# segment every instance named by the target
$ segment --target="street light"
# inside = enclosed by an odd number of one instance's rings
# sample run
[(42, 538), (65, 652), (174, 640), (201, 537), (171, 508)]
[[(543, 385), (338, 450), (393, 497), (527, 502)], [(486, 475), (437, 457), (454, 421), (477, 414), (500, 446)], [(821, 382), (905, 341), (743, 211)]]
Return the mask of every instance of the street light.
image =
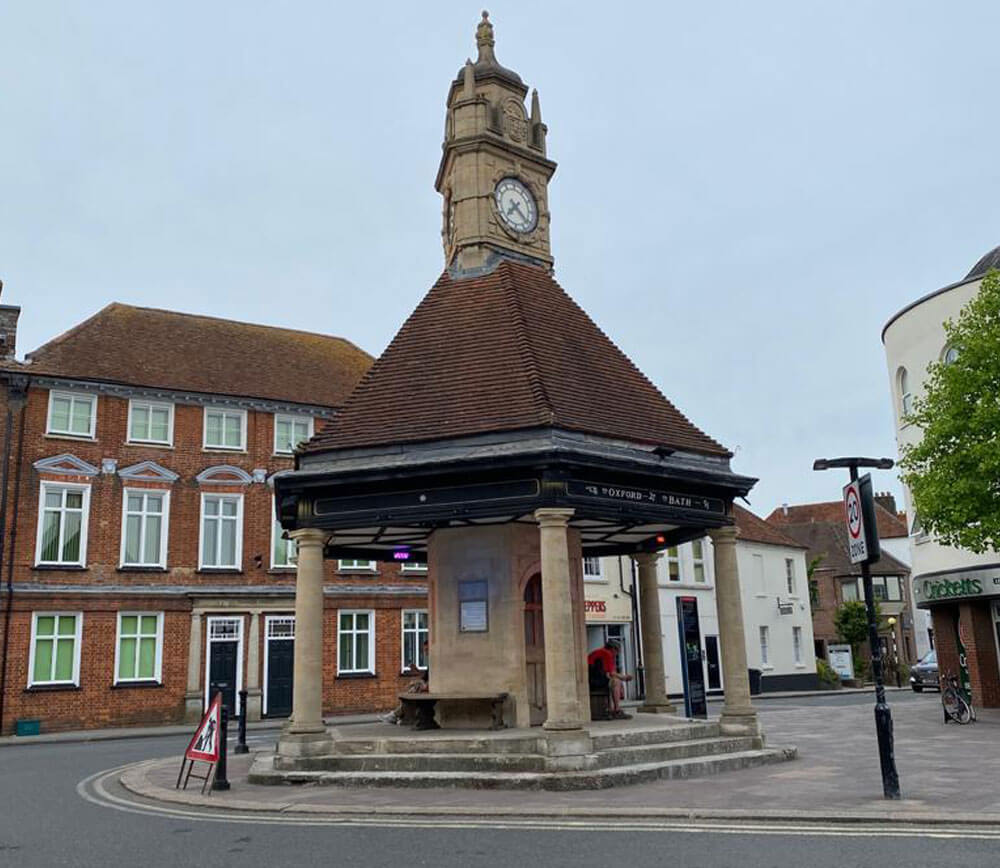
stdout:
[[(866, 559), (860, 563), (865, 599), (873, 676), (875, 683), (876, 702), (874, 711), (884, 795), (888, 799), (901, 799), (898, 774), (895, 763), (892, 715), (886, 700), (883, 679), (881, 644), (879, 638), (870, 568)], [(887, 470), (894, 466), (894, 460), (886, 458), (842, 457), (831, 459), (815, 459), (813, 466), (814, 471), (846, 467), (849, 471), (851, 481), (855, 483), (858, 479), (858, 468), (863, 467)]]

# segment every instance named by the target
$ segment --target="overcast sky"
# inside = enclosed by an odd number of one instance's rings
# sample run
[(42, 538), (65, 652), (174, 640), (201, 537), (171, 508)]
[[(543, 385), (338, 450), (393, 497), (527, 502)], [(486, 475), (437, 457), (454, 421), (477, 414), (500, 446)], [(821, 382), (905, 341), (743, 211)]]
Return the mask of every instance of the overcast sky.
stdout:
[[(879, 331), (905, 303), (957, 279), (1000, 240), (997, 84), (1000, 79), (1000, 4), (919, 2), (538, 3), (492, 3), (499, 60), (539, 90), (551, 157), (560, 164), (550, 192), (556, 276), (565, 289), (695, 423), (736, 452), (735, 469), (761, 478), (750, 502), (763, 515), (781, 503), (838, 498), (842, 478), (810, 471), (814, 456), (895, 453), (888, 379)], [(469, 3), (92, 2), (0, 3), (0, 269), (4, 302), (23, 306), (18, 351), (24, 354), (113, 300), (340, 334), (377, 356), (441, 271), (440, 200), (434, 189), (449, 82), (471, 54), (480, 7)], [(878, 473), (875, 488), (897, 487), (892, 474)]]

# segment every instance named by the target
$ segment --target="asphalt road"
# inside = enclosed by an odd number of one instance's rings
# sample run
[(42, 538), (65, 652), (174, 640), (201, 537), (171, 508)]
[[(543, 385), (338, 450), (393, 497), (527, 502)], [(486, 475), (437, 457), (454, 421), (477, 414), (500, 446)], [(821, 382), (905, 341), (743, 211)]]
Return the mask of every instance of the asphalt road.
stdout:
[[(98, 772), (137, 760), (180, 754), (187, 740), (183, 736), (73, 744), (28, 745), (0, 748), (0, 866), (51, 868), (58, 866), (140, 866), (144, 868), (195, 866), (391, 866), (428, 865), (459, 868), (474, 866), (682, 866), (751, 868), (885, 866), (996, 866), (1000, 834), (824, 826), (805, 828), (676, 822), (613, 825), (597, 815), (589, 823), (425, 820), (418, 823), (385, 821), (278, 818), (268, 821), (249, 815), (210, 817), (182, 812), (170, 817), (148, 812), (140, 805), (94, 804), (91, 787), (78, 785)], [(839, 696), (814, 700), (815, 704), (869, 702), (868, 697)], [(768, 708), (777, 710), (784, 703), (801, 707), (803, 699), (767, 701)], [(263, 744), (273, 738), (266, 733), (254, 737)], [(126, 795), (109, 784), (109, 794)]]

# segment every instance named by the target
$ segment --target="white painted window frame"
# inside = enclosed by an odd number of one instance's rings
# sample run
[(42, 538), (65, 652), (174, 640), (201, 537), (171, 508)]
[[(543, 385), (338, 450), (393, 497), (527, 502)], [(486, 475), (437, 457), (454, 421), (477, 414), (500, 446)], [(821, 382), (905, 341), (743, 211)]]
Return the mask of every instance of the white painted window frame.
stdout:
[(774, 668), (770, 662), (770, 635), (769, 626), (765, 625), (759, 625), (759, 642), (761, 658), (761, 663), (762, 669), (769, 669)]
[[(46, 435), (65, 437), (81, 440), (93, 440), (96, 436), (96, 426), (99, 396), (92, 393), (64, 390), (50, 390), (49, 394), (46, 418)], [(55, 397), (71, 399), (71, 401), (86, 400), (91, 401), (92, 409), (90, 416), (90, 430), (86, 435), (70, 431), (53, 430), (52, 425), (52, 404)], [(72, 405), (70, 415), (72, 419)]]
[[(338, 675), (343, 674), (349, 675), (360, 674), (375, 674), (375, 644), (376, 640), (375, 609), (338, 609), (337, 614), (337, 639), (336, 654)], [(340, 648), (343, 637), (350, 636), (352, 643), (352, 657), (356, 657), (356, 646), (353, 637), (367, 631), (357, 631), (356, 627), (346, 631), (342, 630), (340, 618), (344, 615), (353, 615), (352, 624), (356, 626), (356, 616), (360, 614), (366, 614), (370, 617), (368, 631), (369, 641), (367, 668), (340, 669)], [(354, 663), (356, 668), (358, 662), (355, 658)]]
[(427, 574), (428, 570), (428, 565), (424, 563), (403, 562), (401, 565), (401, 569), (403, 573)]
[[(293, 539), (284, 540), (282, 536), (284, 532), (278, 521), (276, 506), (272, 497), (272, 512), (270, 554), (270, 569), (275, 570), (286, 570), (293, 571), (297, 569), (297, 544)], [(283, 540), (289, 548), (295, 547), (296, 552), (295, 556), (289, 555), (288, 563), (284, 564), (280, 564), (276, 562), (276, 548), (279, 539)]]
[[(401, 665), (400, 672), (408, 672), (408, 665), (405, 658), (405, 641), (407, 633), (416, 633), (416, 642), (415, 646), (419, 658), (419, 651), (421, 642), (420, 635), (423, 633), (425, 638), (429, 637), (429, 611), (426, 609), (402, 609), (400, 613), (401, 643), (400, 649), (401, 657)], [(419, 627), (412, 629), (407, 629), (406, 624), (406, 614), (417, 614), (419, 623), (419, 615), (424, 615), (427, 619), (427, 625), (422, 631)], [(421, 671), (425, 671), (427, 667), (418, 665), (417, 668)]]
[[(243, 567), (244, 504), (244, 495), (240, 493), (228, 493), (202, 492), (200, 502), (199, 529), (199, 550), (198, 559), (199, 569), (242, 571)], [(209, 499), (235, 500), (237, 504), (236, 526), (237, 526), (235, 561), (235, 566), (223, 565), (209, 565), (205, 563), (204, 553), (205, 535), (205, 503)]]
[[(691, 584), (701, 587), (707, 587), (711, 584), (709, 578), (705, 539), (691, 540), (690, 546), (692, 565), (692, 573)], [(696, 557), (695, 553), (695, 549), (696, 543), (701, 551), (701, 557)], [(701, 579), (697, 579), (699, 566), (701, 569)]]
[(794, 664), (797, 666), (803, 666), (802, 641), (802, 627), (797, 625), (792, 627), (792, 643)]
[[(665, 549), (665, 558), (666, 576), (668, 584), (679, 585), (683, 584), (684, 580), (682, 562), (682, 551), (680, 545), (675, 545)], [(677, 579), (671, 578), (670, 568), (673, 563), (677, 568)], [(669, 551), (673, 549), (676, 554), (672, 556)]]
[(896, 379), (899, 398), (899, 416), (901, 425), (907, 425), (906, 418), (912, 411), (912, 392), (909, 385), (909, 373), (905, 367), (901, 366), (897, 371)]
[[(338, 571), (350, 571), (375, 573), (378, 569), (378, 562), (374, 560), (367, 560), (366, 562), (369, 566), (359, 566), (355, 565), (347, 566), (343, 565), (347, 562), (343, 559), (338, 559)], [(350, 559), (356, 562), (361, 559)]]
[[(582, 562), (583, 578), (585, 582), (606, 582), (603, 573), (603, 565), (599, 556), (584, 556)], [(597, 573), (587, 572), (587, 561), (589, 560), (597, 562), (598, 569)]]
[[(126, 437), (126, 442), (131, 444), (144, 445), (173, 446), (175, 405), (171, 402), (154, 401), (145, 399), (131, 398), (129, 402)], [(168, 431), (166, 440), (159, 440), (148, 438), (133, 438), (132, 431), (133, 413), (136, 405), (145, 405), (151, 409), (168, 409)]]
[(239, 691), (243, 689), (243, 681), (244, 631), (244, 617), (241, 613), (236, 615), (207, 615), (206, 624), (205, 666), (204, 673), (204, 707), (206, 711), (211, 699), (209, 695), (210, 683), (211, 642), (232, 641), (231, 639), (212, 639), (212, 623), (230, 621), (238, 622), (236, 682), (235, 697), (235, 713), (237, 717), (241, 712)]
[[(114, 684), (147, 683), (153, 683), (162, 684), (163, 619), (164, 613), (160, 611), (129, 611), (118, 611), (114, 663)], [(131, 678), (119, 678), (119, 670), (122, 635), (122, 625), (123, 617), (134, 616), (138, 618), (156, 616), (157, 620), (156, 633), (156, 645), (154, 667), (154, 674), (152, 678), (135, 677)], [(142, 637), (141, 631), (135, 638)]]
[[(128, 487), (123, 489), (120, 550), (119, 564), (120, 568), (166, 568), (168, 559), (169, 526), (170, 510), (170, 491), (165, 489), (151, 488)], [(163, 498), (163, 506), (160, 539), (160, 559), (158, 563), (126, 563), (128, 502), (129, 494), (158, 495)], [(143, 512), (140, 533), (141, 537), (145, 528), (145, 518), (149, 513)]]
[(797, 590), (798, 586), (795, 568), (795, 562), (793, 558), (785, 558), (786, 583), (787, 591), (790, 596), (797, 596)]
[[(207, 451), (222, 452), (247, 452), (248, 424), (248, 414), (246, 409), (235, 408), (212, 405), (206, 405), (203, 409), (203, 449)], [(241, 442), (238, 447), (223, 445), (210, 445), (207, 440), (207, 421), (210, 413), (222, 413), (228, 415), (239, 415), (241, 419)], [(223, 421), (223, 433), (226, 428)]]
[(294, 454), (294, 448), (287, 450), (279, 449), (277, 440), (278, 434), (278, 426), (279, 420), (291, 421), (293, 423), (298, 423), (305, 422), (307, 426), (306, 440), (311, 439), (314, 433), (315, 427), (315, 421), (313, 417), (305, 414), (275, 413), (273, 417), (273, 451), (275, 455), (279, 455), (290, 456)]
[[(266, 716), (269, 712), (269, 693), (268, 689), (269, 671), (270, 641), (295, 641), (295, 614), (274, 614), (265, 616), (264, 649), (263, 682), (262, 703), (262, 714)], [(292, 625), (292, 636), (278, 636), (272, 637), (270, 633), (272, 624), (280, 621), (285, 622), (290, 621)]]
[[(56, 611), (32, 611), (32, 617), (27, 678), (27, 687), (42, 686), (79, 686), (83, 620), (83, 611), (74, 611), (58, 610)], [(37, 619), (41, 617), (53, 617), (57, 618), (55, 636), (58, 637), (58, 617), (75, 617), (73, 676), (71, 681), (33, 681), (36, 652), (37, 630)]]
[[(65, 483), (44, 480), (40, 483), (36, 535), (35, 555), (34, 564), (41, 567), (49, 566), (56, 567), (73, 566), (86, 567), (87, 557), (91, 485), (84, 483)], [(76, 561), (41, 561), (45, 506), (45, 494), (48, 489), (83, 491), (80, 551), (80, 558)], [(65, 508), (62, 508), (60, 523), (60, 553), (61, 553), (65, 523)]]

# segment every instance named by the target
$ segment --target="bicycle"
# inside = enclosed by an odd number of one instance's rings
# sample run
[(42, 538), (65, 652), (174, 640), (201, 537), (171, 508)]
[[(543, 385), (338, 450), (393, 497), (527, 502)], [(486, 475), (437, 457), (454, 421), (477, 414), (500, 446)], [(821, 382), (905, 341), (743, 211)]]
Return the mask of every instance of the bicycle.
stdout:
[(941, 697), (944, 713), (944, 723), (953, 720), (960, 724), (967, 724), (976, 720), (975, 710), (960, 688), (958, 678), (951, 671), (941, 676)]

